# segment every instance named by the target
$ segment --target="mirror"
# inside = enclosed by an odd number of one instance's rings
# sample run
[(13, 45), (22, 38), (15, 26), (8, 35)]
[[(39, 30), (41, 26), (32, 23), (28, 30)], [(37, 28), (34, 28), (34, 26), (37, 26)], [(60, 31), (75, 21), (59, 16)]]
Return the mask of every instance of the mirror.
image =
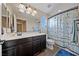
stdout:
[(7, 32), (7, 28), (9, 28), (9, 12), (8, 12), (6, 7), (3, 3), (2, 5), (2, 34), (6, 33)]
[(2, 34), (9, 33), (15, 32), (14, 31), (14, 16), (10, 11), (7, 6), (7, 4), (2, 4)]
[(17, 19), (17, 32), (26, 32), (26, 21), (25, 20)]

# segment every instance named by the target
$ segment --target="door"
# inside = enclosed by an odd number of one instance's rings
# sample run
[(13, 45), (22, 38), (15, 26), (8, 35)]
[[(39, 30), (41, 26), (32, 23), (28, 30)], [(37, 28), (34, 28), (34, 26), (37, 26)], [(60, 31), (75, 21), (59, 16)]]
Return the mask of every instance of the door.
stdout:
[(32, 56), (32, 43), (27, 44), (26, 42), (25, 44), (18, 45), (20, 46), (18, 48), (19, 52), (18, 50), (19, 54), (17, 55), (22, 56)]

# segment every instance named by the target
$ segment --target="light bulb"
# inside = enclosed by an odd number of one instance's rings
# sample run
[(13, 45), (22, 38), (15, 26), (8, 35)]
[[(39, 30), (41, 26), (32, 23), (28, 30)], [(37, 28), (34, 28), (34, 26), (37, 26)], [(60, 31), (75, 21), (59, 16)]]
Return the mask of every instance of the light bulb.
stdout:
[(37, 11), (35, 10), (34, 9), (33, 13), (37, 14)]
[(29, 10), (28, 12), (27, 10), (26, 13), (30, 14)]
[(23, 4), (19, 4), (19, 8), (24, 9), (25, 9), (25, 6)]
[(27, 10), (28, 11), (31, 13), (32, 12), (32, 8), (28, 7)]
[(33, 16), (35, 16), (35, 13), (30, 14)]
[(24, 12), (24, 10), (23, 9), (19, 9), (20, 12)]
[(35, 10), (33, 10), (32, 14), (34, 17), (37, 13), (37, 11)]
[(24, 12), (26, 9), (24, 5), (23, 4), (19, 4), (19, 6), (18, 7), (20, 12)]

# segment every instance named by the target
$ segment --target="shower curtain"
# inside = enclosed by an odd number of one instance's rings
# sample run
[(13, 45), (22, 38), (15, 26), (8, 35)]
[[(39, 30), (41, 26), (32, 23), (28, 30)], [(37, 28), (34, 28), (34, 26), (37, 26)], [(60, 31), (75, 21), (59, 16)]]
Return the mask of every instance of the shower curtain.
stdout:
[(78, 37), (77, 32), (78, 28), (77, 27), (77, 23), (75, 19), (73, 22), (73, 43), (76, 43), (77, 45), (78, 41)]

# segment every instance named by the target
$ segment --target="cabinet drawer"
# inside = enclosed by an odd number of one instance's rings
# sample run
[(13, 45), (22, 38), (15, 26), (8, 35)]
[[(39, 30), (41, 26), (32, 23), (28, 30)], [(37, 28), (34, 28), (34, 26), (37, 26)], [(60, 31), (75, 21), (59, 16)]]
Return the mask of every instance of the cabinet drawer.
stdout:
[(33, 41), (32, 44), (33, 45), (40, 45), (40, 40), (35, 40), (37, 41)]
[(26, 43), (24, 42), (28, 43), (26, 42), (32, 42), (32, 38), (23, 38), (18, 40), (17, 39), (17, 44)]
[(40, 39), (42, 37), (40, 36), (36, 36), (31, 38), (33, 39), (31, 40), (35, 41)]
[(42, 35), (41, 37), (41, 41), (47, 40), (46, 39), (46, 35)]
[(13, 40), (5, 41), (3, 45), (2, 46), (3, 49), (11, 47), (17, 45), (25, 43), (32, 42), (32, 38), (21, 38), (23, 39), (19, 39)]
[(5, 56), (16, 56), (16, 47), (10, 47), (12, 48), (3, 49), (2, 51), (2, 55)]
[(8, 40), (10, 41), (5, 41), (2, 46), (2, 49), (8, 48), (13, 46), (16, 45), (17, 41), (16, 43), (17, 40)]

